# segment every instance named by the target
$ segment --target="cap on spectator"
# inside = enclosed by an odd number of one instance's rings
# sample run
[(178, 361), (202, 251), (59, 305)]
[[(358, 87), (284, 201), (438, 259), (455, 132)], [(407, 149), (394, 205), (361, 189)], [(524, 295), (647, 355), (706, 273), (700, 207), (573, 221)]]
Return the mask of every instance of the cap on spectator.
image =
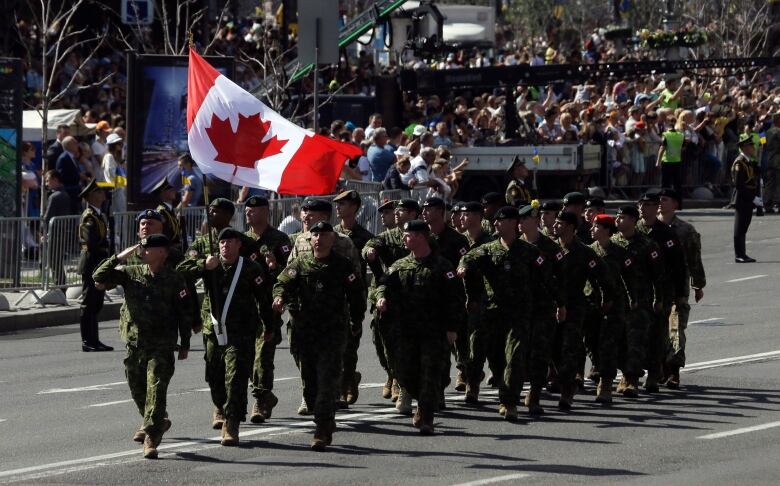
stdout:
[(524, 218), (529, 217), (535, 218), (539, 215), (539, 211), (537, 207), (534, 207), (531, 203), (523, 206), (518, 209), (518, 214), (520, 218)]
[(320, 221), (311, 227), (310, 230), (311, 233), (332, 232), (333, 230), (333, 226), (329, 223), (324, 221)]
[(269, 207), (269, 202), (267, 198), (260, 196), (252, 196), (245, 201), (245, 207), (251, 208), (258, 207)]
[(646, 192), (641, 195), (638, 201), (640, 203), (645, 203), (658, 204), (660, 199), (659, 192)]
[(110, 132), (111, 130), (110, 124), (106, 121), (102, 120), (97, 123), (95, 127), (95, 131), (106, 132)]
[(395, 205), (395, 209), (400, 209), (413, 210), (419, 213), (420, 211), (420, 207), (417, 201), (413, 199), (400, 199)]
[(575, 226), (579, 225), (578, 224), (578, 220), (577, 216), (573, 213), (568, 212), (564, 211), (560, 211), (556, 216), (556, 220)]
[(753, 139), (751, 134), (743, 133), (739, 135), (739, 137), (737, 145), (740, 146), (744, 145), (751, 144), (753, 143)]
[(565, 195), (563, 201), (563, 206), (575, 204), (584, 205), (586, 201), (585, 197), (582, 193), (578, 192), (570, 192)]
[(412, 220), (405, 223), (403, 229), (406, 232), (420, 232), (429, 233), (430, 229), (428, 225), (424, 222), (420, 220)]
[(162, 234), (153, 234), (145, 237), (140, 240), (140, 246), (144, 248), (152, 248), (161, 247), (168, 248), (170, 245), (170, 240), (166, 235)]
[(110, 133), (107, 137), (106, 141), (106, 145), (111, 145), (122, 142), (123, 140), (118, 134), (114, 133)]
[(174, 188), (173, 187), (169, 182), (167, 178), (168, 177), (165, 177), (157, 183), (151, 190), (151, 194), (157, 194), (168, 189)]
[(484, 212), (484, 206), (480, 203), (476, 201), (471, 201), (469, 202), (461, 203), (461, 212), (473, 212), (481, 214)]
[(139, 212), (136, 218), (136, 224), (143, 220), (147, 219), (151, 219), (156, 220), (160, 222), (164, 222), (163, 221), (162, 215), (156, 210), (149, 209)]
[(651, 101), (652, 99), (650, 95), (644, 93), (640, 93), (636, 98), (636, 103), (641, 103), (644, 101)]
[(242, 233), (235, 229), (231, 227), (224, 227), (219, 233), (218, 237), (218, 241), (229, 239), (241, 239)]
[(682, 209), (682, 199), (680, 195), (677, 191), (672, 188), (662, 188), (658, 193), (659, 198), (662, 197), (667, 197), (672, 199), (676, 201), (678, 205), (678, 209)]
[(553, 211), (557, 213), (558, 212), (562, 209), (562, 204), (558, 201), (553, 200), (551, 201), (547, 201), (543, 203), (542, 204), (540, 208), (541, 211)]
[(481, 203), (484, 205), (488, 205), (495, 204), (504, 203), (506, 197), (497, 192), (489, 192), (482, 196)]
[(340, 193), (334, 197), (333, 202), (338, 202), (342, 201), (347, 202), (353, 202), (359, 206), (361, 203), (361, 198), (357, 191), (353, 190), (348, 190)]
[(504, 206), (497, 211), (494, 216), (494, 220), (517, 219), (520, 217), (517, 208), (512, 206)]
[(225, 198), (216, 198), (211, 201), (209, 205), (210, 208), (214, 208), (226, 211), (232, 214), (235, 212), (235, 207), (233, 203), (229, 200)]
[(423, 204), (423, 208), (428, 207), (436, 207), (445, 208), (445, 204), (444, 200), (439, 197), (433, 196), (435, 197), (430, 197), (425, 200)]
[(603, 199), (598, 197), (591, 197), (586, 200), (585, 205), (586, 208), (605, 208), (605, 203)]
[(408, 147), (401, 145), (394, 152), (395, 156), (398, 158), (406, 157), (411, 155), (411, 153)]
[(305, 199), (301, 207), (303, 209), (309, 211), (321, 212), (325, 212), (332, 213), (332, 206), (330, 202), (326, 200), (318, 198), (309, 197)]
[(427, 130), (425, 126), (419, 124), (414, 127), (413, 132), (412, 132), (414, 136), (420, 137), (426, 133), (427, 133)]
[(391, 200), (387, 200), (378, 206), (377, 210), (378, 212), (382, 212), (387, 210), (391, 211), (394, 210), (395, 206), (395, 201)]
[(515, 168), (518, 164), (522, 165), (526, 164), (524, 159), (522, 159), (519, 155), (515, 155), (509, 167), (507, 168), (506, 173), (511, 175)]
[(352, 132), (356, 128), (353, 122), (349, 121), (348, 120), (345, 124), (345, 127), (348, 131)]
[(600, 214), (595, 217), (593, 221), (594, 223), (614, 231), (616, 228), (616, 223), (614, 217), (606, 214)]
[(633, 217), (637, 221), (640, 217), (639, 211), (636, 206), (630, 205), (622, 206), (617, 210), (617, 215), (625, 215)]

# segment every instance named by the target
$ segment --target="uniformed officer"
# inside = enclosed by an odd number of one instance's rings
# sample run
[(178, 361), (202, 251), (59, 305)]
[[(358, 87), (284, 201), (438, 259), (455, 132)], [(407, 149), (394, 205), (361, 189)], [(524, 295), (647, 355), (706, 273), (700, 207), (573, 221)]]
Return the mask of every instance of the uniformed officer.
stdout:
[(81, 216), (79, 226), (79, 237), (81, 248), (81, 252), (78, 269), (82, 277), (82, 299), (80, 307), (80, 327), (82, 342), (82, 351), (86, 352), (103, 351), (113, 351), (113, 347), (103, 344), (99, 339), (98, 314), (103, 306), (105, 292), (96, 288), (93, 279), (93, 273), (95, 269), (103, 260), (109, 256), (109, 240), (108, 221), (100, 208), (106, 200), (106, 186), (102, 185), (93, 178), (78, 195), (86, 201), (86, 208)]
[[(249, 257), (255, 259), (262, 258), (268, 266), (271, 279), (271, 284), (266, 288), (270, 291), (280, 271), (286, 266), (292, 247), (289, 237), (269, 224), (269, 203), (266, 198), (259, 196), (250, 196), (245, 203), (245, 219), (248, 229), (244, 234), (254, 240), (256, 252)], [(271, 418), (273, 409), (279, 401), (273, 393), (275, 349), (281, 342), (282, 334), (281, 330), (282, 322), (281, 316), (274, 314), (272, 322), (273, 336), (270, 341), (265, 341), (265, 333), (258, 333), (255, 342), (255, 356), (252, 375), (252, 394), (255, 400), (250, 416), (250, 422), (255, 423), (262, 423), (266, 420)]]
[[(173, 270), (166, 262), (168, 256), (169, 240), (164, 234), (151, 234), (142, 236), (140, 243), (104, 260), (93, 273), (97, 288), (104, 290), (121, 285), (124, 290), (124, 301), (120, 315), (120, 333), (126, 345), (125, 371), (132, 397), (143, 419), (142, 427), (133, 435), (133, 440), (144, 443), (143, 455), (147, 458), (157, 458), (157, 450), (163, 435), (171, 426), (166, 410), (166, 400), (167, 388), (174, 371), (174, 352), (179, 337), (178, 360), (186, 359), (190, 345), (190, 337), (197, 315), (193, 314), (191, 306), (183, 305), (188, 293), (184, 278)], [(136, 254), (140, 256), (141, 265), (126, 265), (127, 258)]]
[(623, 362), (623, 378), (615, 391), (629, 398), (638, 398), (638, 381), (644, 374), (643, 368), (646, 364), (646, 344), (648, 332), (653, 322), (654, 314), (662, 312), (662, 291), (660, 284), (664, 270), (662, 259), (659, 248), (655, 242), (637, 230), (637, 224), (640, 215), (636, 206), (621, 206), (618, 211), (616, 221), (618, 232), (612, 236), (612, 242), (624, 248), (631, 258), (636, 280), (636, 305), (632, 307), (627, 323), (625, 358)]
[[(323, 451), (332, 441), (332, 435), (336, 428), (335, 418), (336, 402), (341, 381), (342, 359), (347, 340), (345, 322), (351, 321), (350, 334), (359, 334), (366, 305), (364, 283), (351, 261), (332, 251), (337, 236), (329, 223), (320, 220), (309, 229), (312, 251), (291, 260), (287, 267), (280, 273), (273, 292), (274, 298), (273, 307), (280, 314), (287, 305), (293, 318), (290, 330), (290, 349), (300, 367), (304, 398), (313, 411), (316, 428), (311, 446), (312, 450)], [(344, 315), (348, 308), (350, 316)]]
[[(599, 352), (598, 337), (604, 315), (601, 304), (602, 299), (598, 287), (588, 282), (585, 289), (588, 303), (588, 307), (583, 322), (583, 334), (585, 350), (591, 361), (592, 366), (588, 377), (598, 384), (599, 380), (598, 372), (599, 358)], [(583, 212), (583, 223), (579, 230), (578, 236), (584, 233), (585, 228), (588, 228), (588, 235), (584, 242), (593, 242), (591, 233), (592, 223), (597, 215), (606, 213), (606, 207), (603, 199), (596, 197), (591, 197), (586, 199)], [(578, 374), (576, 380), (580, 389), (584, 389), (583, 385), (586, 355), (582, 355), (581, 370)]]
[[(453, 268), (457, 268), (461, 258), (468, 250), (469, 245), (468, 240), (465, 236), (446, 224), (445, 217), (445, 203), (440, 197), (430, 197), (423, 203), (422, 212), (422, 219), (429, 225), (435, 245), (434, 252), (448, 260)], [(467, 334), (467, 321), (465, 312), (460, 315), (461, 321), (457, 323), (456, 332), (463, 337), (452, 350), (455, 356), (457, 373), (455, 389), (461, 392), (465, 391), (466, 383), (464, 376), (464, 372), (469, 353), (468, 341), (464, 338)], [(450, 383), (450, 375), (449, 356), (447, 356), (447, 364), (443, 378), (443, 389)]]
[(529, 171), (524, 160), (520, 156), (516, 155), (506, 172), (507, 175), (510, 180), (506, 189), (505, 194), (506, 204), (519, 207), (530, 203), (533, 197), (530, 189), (526, 187), (525, 180), (529, 175)]
[(207, 291), (202, 306), (202, 314), (206, 369), (206, 376), (215, 408), (212, 420), (212, 427), (222, 429), (222, 446), (237, 446), (239, 439), (239, 424), (246, 418), (247, 396), (247, 383), (251, 375), (256, 337), (262, 328), (265, 340), (270, 341), (274, 331), (270, 297), (271, 293), (267, 289), (271, 282), (271, 276), (261, 260), (254, 261), (241, 256), (242, 233), (230, 227), (222, 228), (217, 238), (219, 249), (219, 256), (204, 254), (188, 257), (176, 269), (190, 278), (203, 277)]
[(395, 201), (391, 200), (385, 200), (382, 204), (378, 206), (377, 210), (379, 214), (382, 225), (386, 230), (396, 227), (395, 218)]
[(494, 238), (491, 232), (486, 232), (482, 226), (484, 208), (480, 202), (473, 201), (469, 202), (461, 203), (460, 210), (460, 218), (464, 233), (468, 240), (469, 250), (486, 243), (491, 242)]
[(167, 177), (165, 177), (152, 188), (151, 194), (157, 196), (160, 202), (156, 208), (163, 218), (163, 232), (169, 239), (171, 243), (171, 247), (176, 249), (180, 252), (186, 251), (187, 246), (186, 226), (181, 215), (176, 212), (174, 205), (178, 191), (175, 187), (170, 184)]
[[(357, 191), (349, 190), (341, 193), (333, 199), (340, 222), (334, 227), (334, 231), (349, 237), (356, 249), (360, 254), (368, 241), (375, 236), (362, 226), (356, 219), (362, 203), (361, 198)], [(362, 378), (362, 374), (356, 371), (359, 345), (362, 335), (362, 326), (360, 332), (356, 334), (348, 333), (343, 360), (344, 369), (343, 371), (341, 391), (341, 400), (349, 404), (353, 404), (357, 401), (359, 394), (359, 385)], [(361, 254), (360, 260), (362, 280), (367, 283), (367, 265)]]
[[(215, 198), (209, 204), (207, 211), (208, 224), (211, 229), (211, 235), (204, 234), (197, 237), (187, 251), (187, 256), (191, 258), (205, 258), (206, 255), (213, 255), (217, 254), (219, 250), (218, 235), (225, 228), (230, 227), (230, 222), (235, 212), (235, 205), (229, 200), (225, 198)], [(240, 249), (242, 257), (251, 258), (251, 255), (257, 251), (255, 241), (251, 238), (243, 234), (239, 233), (241, 242)]]
[(731, 202), (735, 209), (735, 217), (733, 237), (734, 241), (735, 263), (751, 263), (756, 261), (746, 254), (745, 238), (753, 216), (753, 208), (757, 209), (757, 216), (763, 215), (763, 200), (759, 197), (760, 181), (760, 171), (755, 155), (755, 149), (752, 138), (749, 134), (742, 134), (738, 140), (739, 154), (731, 166), (731, 173), (734, 190)]
[(592, 243), (590, 233), (590, 223), (585, 220), (584, 215), (585, 206), (587, 201), (584, 195), (579, 192), (570, 192), (565, 195), (563, 201), (563, 211), (574, 214), (577, 218), (576, 236), (583, 244), (588, 245)]
[(459, 233), (465, 233), (465, 228), (462, 223), (461, 215), (463, 210), (463, 208), (466, 203), (462, 202), (456, 202), (451, 205), (450, 212), (449, 225)]
[(679, 389), (680, 382), (679, 369), (685, 366), (686, 331), (690, 312), (689, 298), (690, 288), (694, 288), (694, 298), (697, 303), (704, 297), (703, 289), (706, 285), (706, 277), (701, 258), (701, 242), (700, 235), (691, 224), (681, 219), (676, 215), (676, 211), (680, 209), (682, 201), (680, 195), (672, 189), (664, 188), (659, 193), (659, 219), (674, 231), (684, 250), (685, 260), (686, 283), (684, 287), (683, 294), (675, 303), (671, 311), (669, 329), (671, 346), (666, 361), (666, 386), (672, 389)]
[(484, 208), (483, 220), (482, 221), (483, 230), (489, 234), (493, 234), (495, 231), (493, 224), (495, 213), (506, 204), (505, 200), (505, 196), (497, 192), (489, 192), (484, 194), (480, 201)]
[(553, 228), (557, 214), (562, 210), (562, 204), (558, 201), (547, 201), (542, 203), (540, 208), (541, 226), (541, 230), (544, 235), (554, 239)]
[(424, 436), (434, 434), (433, 417), (440, 399), (442, 370), (445, 364), (442, 357), (448, 348), (458, 339), (455, 327), (464, 304), (462, 283), (455, 274), (455, 270), (447, 260), (433, 253), (429, 243), (430, 230), (427, 224), (418, 219), (404, 223), (403, 241), (410, 254), (394, 262), (383, 277), (381, 285), (377, 289), (377, 310), (389, 320), (394, 334), (393, 344), (395, 349), (394, 371), (404, 392), (417, 399), (418, 405), (412, 421)]

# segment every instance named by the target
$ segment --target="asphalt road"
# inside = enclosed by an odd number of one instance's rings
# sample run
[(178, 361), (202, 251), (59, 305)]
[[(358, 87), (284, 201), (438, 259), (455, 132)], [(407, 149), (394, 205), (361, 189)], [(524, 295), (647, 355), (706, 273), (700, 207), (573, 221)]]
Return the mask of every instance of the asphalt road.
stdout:
[[(142, 460), (141, 447), (130, 439), (140, 420), (130, 398), (122, 371), (123, 352), (85, 354), (78, 351), (78, 326), (39, 329), (0, 336), (0, 482), (23, 482), (27, 484), (366, 484), (459, 484), (526, 483), (749, 484), (777, 484), (780, 467), (780, 333), (778, 329), (780, 262), (780, 216), (756, 217), (749, 233), (748, 253), (760, 263), (734, 265), (731, 243), (732, 217), (723, 212), (702, 210), (685, 216), (702, 232), (708, 284), (703, 302), (692, 306), (688, 353), (682, 388), (631, 401), (618, 399), (610, 409), (595, 405), (593, 389), (577, 397), (573, 413), (559, 413), (548, 395), (542, 398), (548, 413), (541, 419), (509, 424), (498, 417), (495, 391), (484, 392), (485, 405), (469, 409), (452, 389), (448, 396), (449, 410), (436, 417), (437, 435), (420, 438), (407, 417), (400, 417), (380, 395), (383, 376), (366, 334), (359, 365), (364, 377), (359, 403), (337, 415), (339, 427), (329, 452), (317, 453), (308, 450), (314, 424), (295, 414), (300, 399), (299, 382), (285, 342), (278, 353), (275, 392), (281, 399), (272, 419), (264, 425), (242, 424), (240, 448), (222, 448), (209, 422), (212, 408), (203, 376), (202, 347), (197, 338), (189, 360), (179, 363), (169, 391), (168, 408), (174, 427), (165, 435), (159, 461)], [(115, 321), (101, 325), (102, 340), (121, 349)]]

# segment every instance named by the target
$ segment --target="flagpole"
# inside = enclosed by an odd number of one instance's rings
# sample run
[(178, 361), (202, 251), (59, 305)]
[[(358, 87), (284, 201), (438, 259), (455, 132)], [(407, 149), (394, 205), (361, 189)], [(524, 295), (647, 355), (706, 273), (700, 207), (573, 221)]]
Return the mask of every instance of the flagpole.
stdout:
[[(216, 319), (218, 328), (214, 330), (217, 334), (222, 334), (224, 323), (220, 322), (221, 316), (217, 280), (215, 272), (211, 272), (211, 285), (214, 298), (211, 302), (212, 316)], [(209, 215), (209, 203), (210, 205), (207, 181), (204, 173), (202, 175), (202, 180), (204, 199), (204, 203), (206, 207), (206, 216), (209, 250), (207, 257), (214, 251), (214, 241), (213, 230)], [(219, 256), (219, 252), (217, 251), (217, 259)]]
[(313, 78), (313, 102), (314, 106), (313, 117), (313, 130), (315, 134), (318, 134), (319, 123), (318, 120), (318, 113), (319, 97), (318, 93), (319, 89), (318, 69), (319, 65), (319, 48), (320, 26), (320, 19), (318, 16), (315, 20), (315, 44)]

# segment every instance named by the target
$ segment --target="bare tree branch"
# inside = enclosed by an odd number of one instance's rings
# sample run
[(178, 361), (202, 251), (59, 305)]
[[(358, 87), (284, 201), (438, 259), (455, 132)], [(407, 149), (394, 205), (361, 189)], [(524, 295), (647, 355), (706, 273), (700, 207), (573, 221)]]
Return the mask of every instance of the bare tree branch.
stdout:
[(219, 16), (217, 22), (215, 33), (208, 45), (203, 49), (203, 54), (206, 55), (211, 47), (217, 39), (217, 35), (220, 31), (222, 22), (229, 6), (232, 0), (227, 0), (221, 11)]

